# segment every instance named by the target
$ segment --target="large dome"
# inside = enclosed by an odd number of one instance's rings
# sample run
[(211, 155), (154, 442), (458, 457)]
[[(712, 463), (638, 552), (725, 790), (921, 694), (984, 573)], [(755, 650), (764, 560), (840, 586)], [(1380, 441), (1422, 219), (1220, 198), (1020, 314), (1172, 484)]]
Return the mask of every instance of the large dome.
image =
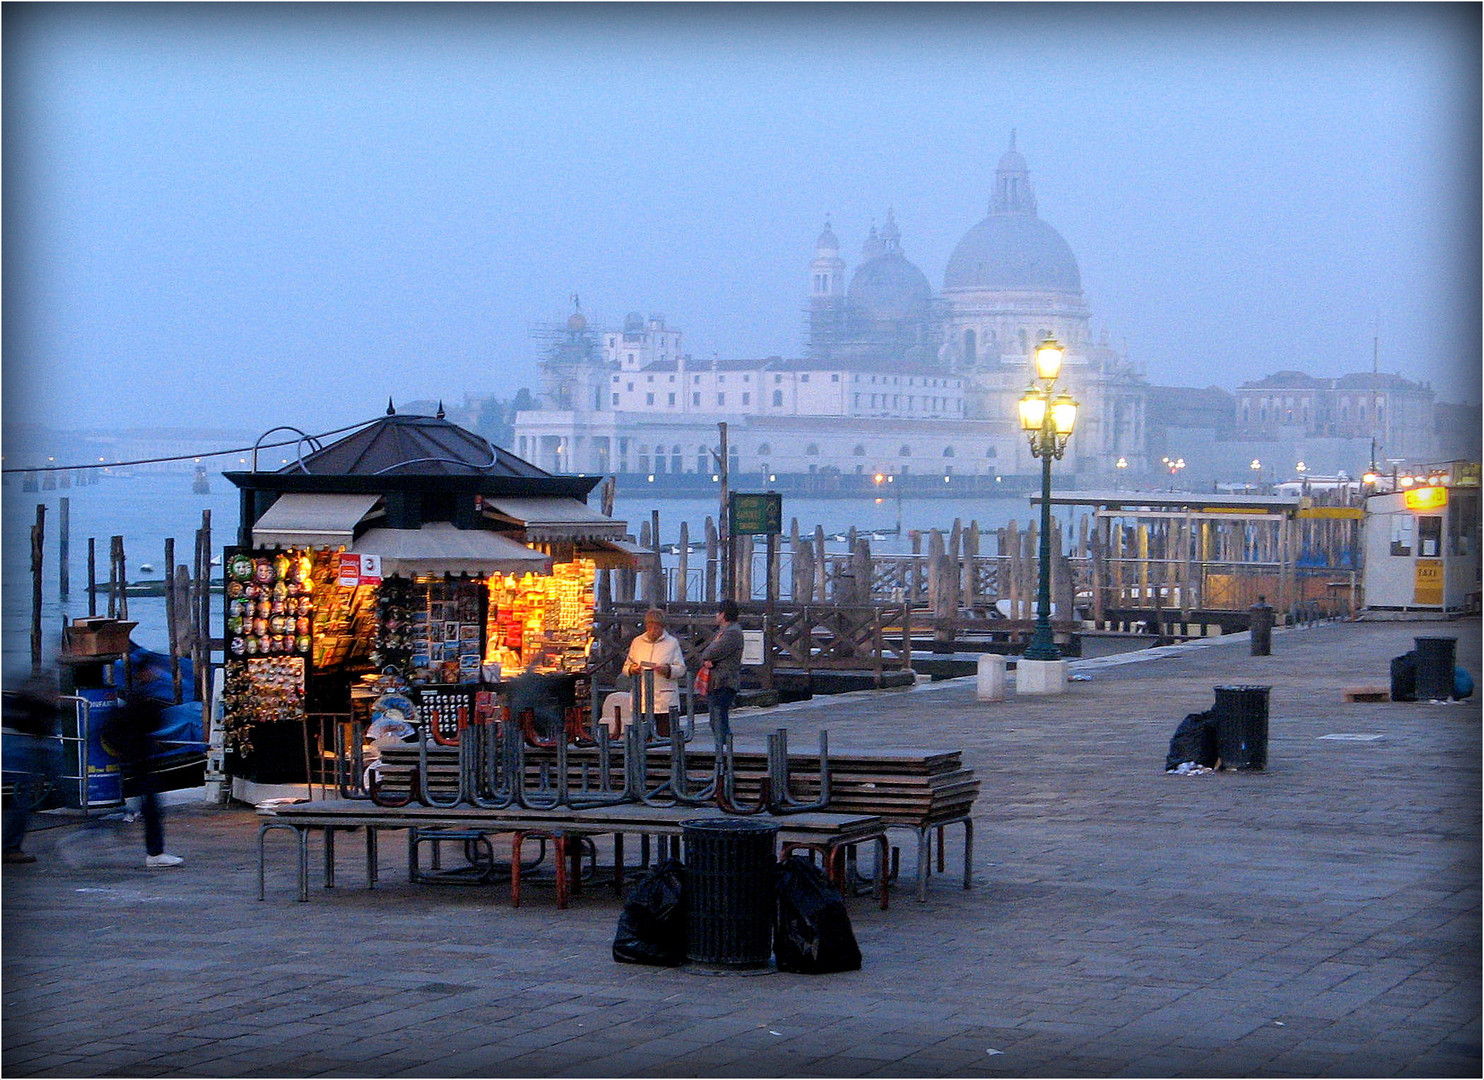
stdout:
[(1009, 149), (999, 160), (988, 216), (968, 232), (958, 244), (947, 265), (944, 277), (944, 292), (979, 290), (1081, 292), (1080, 272), (1071, 248), (1056, 230), (1037, 217), (1037, 207), (1026, 159), (1016, 150), (1013, 130)]
[(1079, 267), (1070, 246), (1055, 229), (1037, 217), (1020, 214), (992, 214), (970, 230), (957, 245), (946, 267), (943, 290), (1020, 290), (1081, 292)]

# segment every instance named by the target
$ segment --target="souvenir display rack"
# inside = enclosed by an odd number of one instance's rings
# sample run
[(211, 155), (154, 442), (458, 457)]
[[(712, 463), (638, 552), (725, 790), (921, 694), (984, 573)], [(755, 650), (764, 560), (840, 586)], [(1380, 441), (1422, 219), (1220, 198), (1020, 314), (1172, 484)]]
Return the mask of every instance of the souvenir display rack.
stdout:
[(239, 661), (258, 656), (309, 655), (314, 585), (311, 556), (302, 550), (249, 552), (231, 548), (226, 551), (225, 620), (226, 658)]
[(414, 683), (454, 684), (478, 681), (483, 657), (487, 594), (482, 581), (461, 577), (409, 582), (406, 606), (410, 613), (409, 656), (405, 670)]

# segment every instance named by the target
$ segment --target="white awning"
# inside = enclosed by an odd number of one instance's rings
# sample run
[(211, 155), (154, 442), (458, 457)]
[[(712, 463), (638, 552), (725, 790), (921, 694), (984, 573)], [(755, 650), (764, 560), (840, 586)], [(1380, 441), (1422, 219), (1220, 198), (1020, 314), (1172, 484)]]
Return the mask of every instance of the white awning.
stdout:
[(545, 571), (549, 565), (549, 557), (508, 537), (485, 529), (459, 529), (447, 522), (433, 522), (414, 530), (375, 528), (368, 531), (349, 549), (355, 553), (381, 556), (382, 574), (466, 574), (482, 577), (495, 573)]
[(574, 498), (553, 496), (533, 497), (484, 497), (483, 505), (487, 513), (523, 527), (528, 541), (546, 540), (607, 539), (621, 538), (628, 532), (626, 523), (606, 516)]
[(350, 545), (354, 537), (354, 529), (378, 502), (381, 496), (377, 494), (315, 493), (288, 492), (281, 495), (253, 526), (253, 544), (258, 547), (291, 546), (327, 546)]
[(602, 539), (578, 546), (576, 553), (578, 557), (592, 560), (599, 569), (615, 569), (642, 568), (652, 565), (656, 557), (654, 550), (625, 539)]

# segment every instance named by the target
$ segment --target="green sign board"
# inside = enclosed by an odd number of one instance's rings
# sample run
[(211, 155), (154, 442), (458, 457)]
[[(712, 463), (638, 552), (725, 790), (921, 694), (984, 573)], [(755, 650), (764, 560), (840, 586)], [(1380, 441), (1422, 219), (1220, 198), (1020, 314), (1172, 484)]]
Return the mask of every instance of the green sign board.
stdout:
[(731, 493), (729, 507), (730, 530), (733, 535), (777, 535), (782, 533), (782, 495), (777, 493)]

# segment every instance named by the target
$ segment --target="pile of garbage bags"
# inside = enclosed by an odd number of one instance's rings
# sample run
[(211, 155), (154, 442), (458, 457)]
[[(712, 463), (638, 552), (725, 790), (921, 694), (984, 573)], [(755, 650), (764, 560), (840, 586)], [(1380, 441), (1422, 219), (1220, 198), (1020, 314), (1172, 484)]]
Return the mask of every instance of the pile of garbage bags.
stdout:
[[(780, 862), (775, 875), (776, 911), (773, 932), (773, 951), (778, 971), (808, 974), (821, 974), (861, 969), (862, 959), (843, 899), (819, 868), (802, 856), (792, 855)], [(612, 950), (616, 962), (676, 967), (687, 960), (687, 920), (684, 865), (677, 859), (669, 859), (655, 868), (636, 885), (622, 909)]]

